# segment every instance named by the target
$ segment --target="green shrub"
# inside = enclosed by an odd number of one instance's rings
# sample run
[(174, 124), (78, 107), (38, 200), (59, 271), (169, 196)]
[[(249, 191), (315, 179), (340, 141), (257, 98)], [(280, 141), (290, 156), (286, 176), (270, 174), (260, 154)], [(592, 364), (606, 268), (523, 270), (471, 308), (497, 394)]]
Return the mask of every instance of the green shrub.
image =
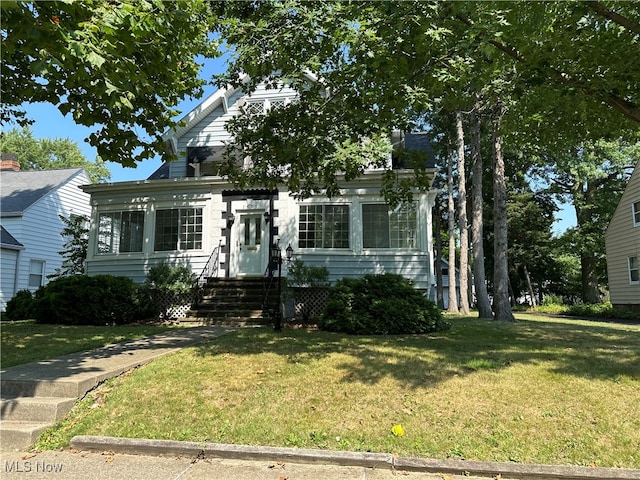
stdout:
[(7, 302), (6, 309), (4, 315), (7, 320), (21, 320), (33, 318), (33, 305), (34, 307), (33, 295), (31, 291), (25, 289), (17, 292), (14, 297)]
[(553, 305), (544, 305), (537, 308), (536, 311), (543, 313), (581, 317), (585, 318), (604, 319), (615, 319), (640, 320), (640, 315), (632, 312), (616, 309), (615, 310), (610, 302), (606, 302), (598, 304), (586, 304), (580, 303), (568, 306), (552, 304)]
[(34, 300), (34, 315), (36, 322), (73, 325), (91, 325), (126, 324), (140, 319), (141, 315), (137, 295), (137, 286), (129, 278), (107, 275), (100, 275), (89, 277), (82, 275), (75, 275), (56, 279), (37, 290)]
[(393, 334), (418, 334), (449, 329), (449, 325), (444, 319), (440, 310), (435, 303), (427, 299), (422, 293), (415, 289), (412, 282), (399, 275), (392, 274), (366, 275), (359, 279), (346, 278), (339, 281), (329, 291), (329, 298), (320, 319), (319, 328), (326, 330), (354, 334), (376, 335)]
[(163, 262), (151, 268), (148, 274), (144, 284), (141, 288), (140, 293), (141, 304), (145, 306), (145, 312), (151, 316), (167, 318), (172, 307), (190, 303), (193, 292), (197, 285), (197, 280), (196, 276), (189, 267), (181, 265), (175, 266)]
[(562, 296), (553, 294), (549, 294), (551, 295), (545, 295), (542, 305), (546, 306), (555, 305), (563, 305), (564, 303)]

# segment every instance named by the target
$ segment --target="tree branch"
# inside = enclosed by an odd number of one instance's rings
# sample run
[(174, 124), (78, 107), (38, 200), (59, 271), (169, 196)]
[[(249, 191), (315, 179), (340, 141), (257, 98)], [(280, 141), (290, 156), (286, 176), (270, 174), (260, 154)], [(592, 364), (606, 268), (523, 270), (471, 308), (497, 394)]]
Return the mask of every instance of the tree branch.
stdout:
[(599, 15), (604, 17), (610, 20), (636, 34), (640, 34), (640, 25), (632, 20), (606, 8), (603, 4), (598, 1), (586, 1), (587, 6)]
[[(605, 103), (631, 120), (640, 123), (640, 107), (634, 103), (630, 102), (623, 98), (610, 92), (600, 92), (586, 86), (571, 76), (552, 67), (548, 67), (547, 70), (549, 77), (561, 83), (573, 86), (585, 94), (595, 98)], [(489, 38), (488, 43), (517, 61), (518, 62), (525, 65), (530, 65), (528, 59), (521, 54), (516, 47), (501, 41)], [(466, 16), (460, 13), (456, 13), (455, 17), (466, 25), (471, 27), (475, 25), (475, 22)]]

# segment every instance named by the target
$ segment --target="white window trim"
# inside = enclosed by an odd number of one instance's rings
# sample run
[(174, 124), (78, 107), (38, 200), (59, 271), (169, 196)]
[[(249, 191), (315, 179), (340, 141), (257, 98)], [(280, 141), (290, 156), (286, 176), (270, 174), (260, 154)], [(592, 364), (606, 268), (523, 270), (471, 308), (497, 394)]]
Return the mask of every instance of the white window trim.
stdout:
[[(633, 201), (631, 202), (632, 218), (632, 223), (634, 227), (640, 227), (640, 221), (636, 221), (636, 217), (640, 216), (640, 200), (634, 202)], [(638, 207), (638, 211), (635, 207), (637, 203)]]
[[(364, 252), (401, 252), (414, 253), (420, 251), (420, 243), (419, 236), (420, 232), (419, 223), (419, 217), (420, 207), (419, 202), (414, 200), (415, 201), (409, 202), (414, 205), (416, 216), (415, 235), (414, 239), (415, 243), (413, 247), (366, 247), (362, 247)], [(388, 209), (388, 204), (378, 201), (372, 201), (362, 200), (359, 205), (360, 222), (363, 224), (363, 207), (366, 205), (385, 205)], [(364, 243), (363, 234), (363, 229), (361, 229), (360, 236), (362, 236), (360, 240), (362, 244)]]
[[(296, 225), (296, 234), (295, 243), (300, 251), (306, 254), (311, 253), (337, 254), (338, 255), (352, 252), (354, 249), (353, 239), (354, 225), (354, 207), (353, 203), (346, 200), (337, 200), (331, 201), (326, 199), (312, 198), (297, 203), (295, 219)], [(348, 231), (349, 247), (299, 247), (300, 237), (300, 211), (302, 206), (318, 206), (316, 205), (329, 206), (347, 206), (349, 218), (348, 226), (349, 232)]]
[[(632, 257), (627, 257), (628, 277), (630, 286), (631, 285), (636, 285), (640, 284), (640, 257), (630, 256)], [(639, 280), (632, 280), (631, 273), (632, 272), (631, 265), (631, 258), (635, 258), (638, 265), (634, 270), (638, 270), (639, 278)]]
[[(29, 260), (29, 267), (27, 279), (27, 288), (32, 291), (36, 290), (40, 287), (46, 285), (46, 260), (42, 259), (33, 258)], [(30, 280), (32, 275), (40, 275), (40, 285), (36, 286), (31, 284)], [(41, 265), (40, 273), (32, 273), (32, 267), (36, 263)]]

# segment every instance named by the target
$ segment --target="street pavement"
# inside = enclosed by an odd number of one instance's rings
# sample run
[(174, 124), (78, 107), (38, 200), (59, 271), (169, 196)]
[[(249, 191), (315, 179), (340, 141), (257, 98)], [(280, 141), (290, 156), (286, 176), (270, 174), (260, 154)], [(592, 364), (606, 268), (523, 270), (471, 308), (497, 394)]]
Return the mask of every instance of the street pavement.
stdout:
[(276, 460), (248, 460), (217, 458), (198, 458), (178, 456), (158, 456), (121, 454), (110, 451), (92, 452), (73, 450), (49, 451), (36, 454), (0, 453), (1, 463), (0, 478), (10, 480), (16, 479), (29, 480), (49, 479), (60, 480), (210, 480), (226, 479), (239, 480), (388, 480), (401, 478), (409, 480), (433, 480), (454, 479), (478, 480), (482, 477), (476, 477), (418, 472), (405, 472), (388, 468), (376, 468), (357, 466), (343, 466), (316, 464), (287, 463)]

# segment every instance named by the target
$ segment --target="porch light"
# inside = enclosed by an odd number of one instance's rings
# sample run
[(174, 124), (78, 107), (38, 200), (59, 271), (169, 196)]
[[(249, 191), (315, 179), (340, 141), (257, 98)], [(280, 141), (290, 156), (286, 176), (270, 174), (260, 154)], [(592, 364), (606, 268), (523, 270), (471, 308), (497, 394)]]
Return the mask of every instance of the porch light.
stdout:
[(265, 221), (268, 225), (271, 219), (271, 215), (269, 211), (265, 211), (264, 216)]
[(293, 254), (294, 251), (290, 243), (286, 249), (286, 257), (287, 261), (291, 261)]
[(229, 213), (227, 216), (227, 227), (229, 228), (234, 224), (235, 220), (235, 216), (233, 213)]

